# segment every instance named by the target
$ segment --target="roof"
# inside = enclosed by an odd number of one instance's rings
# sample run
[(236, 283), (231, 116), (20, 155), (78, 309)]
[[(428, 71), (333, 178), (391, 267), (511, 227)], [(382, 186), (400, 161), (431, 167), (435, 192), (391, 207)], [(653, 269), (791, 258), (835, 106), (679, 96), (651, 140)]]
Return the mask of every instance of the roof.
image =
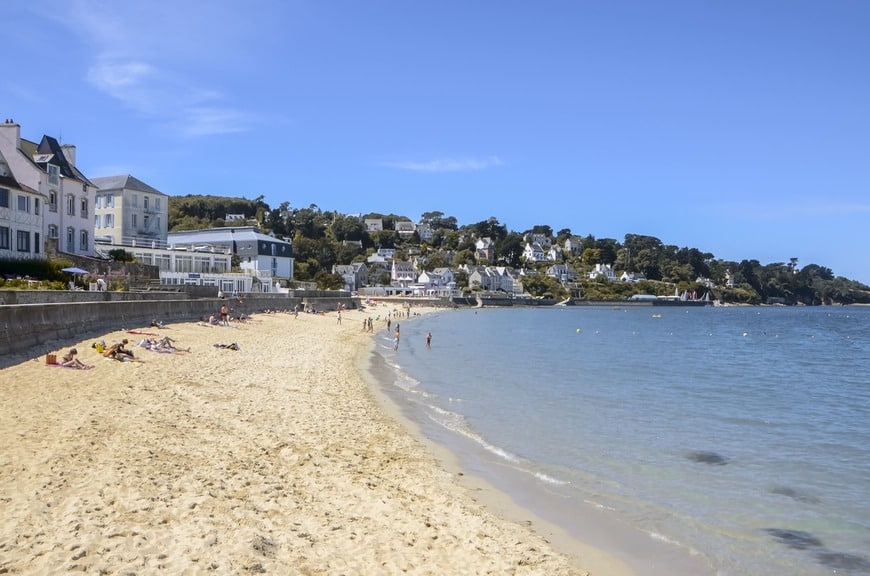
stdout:
[(167, 196), (165, 193), (161, 192), (135, 177), (129, 174), (93, 178), (91, 181), (99, 190), (129, 190), (136, 191), (158, 195)]
[(234, 242), (251, 241), (265, 241), (289, 244), (289, 242), (260, 233), (253, 227), (225, 227), (194, 230), (168, 232), (167, 243), (171, 245), (200, 244), (226, 244)]
[(86, 184), (93, 185), (76, 167), (69, 163), (63, 152), (63, 148), (56, 139), (50, 136), (44, 135), (41, 141), (38, 145), (34, 142), (21, 138), (20, 143), (22, 153), (42, 170), (47, 171), (47, 164), (51, 164), (59, 167), (60, 174), (66, 177), (78, 180)]

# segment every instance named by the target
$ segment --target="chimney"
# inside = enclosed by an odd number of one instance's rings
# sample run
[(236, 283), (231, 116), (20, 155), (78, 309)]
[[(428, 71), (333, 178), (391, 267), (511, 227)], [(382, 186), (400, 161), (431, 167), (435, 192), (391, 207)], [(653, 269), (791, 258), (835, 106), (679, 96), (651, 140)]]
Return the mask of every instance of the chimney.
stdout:
[(0, 125), (0, 137), (6, 140), (13, 145), (15, 150), (20, 150), (20, 126), (11, 119), (6, 119), (4, 123)]
[(76, 146), (69, 144), (65, 144), (60, 146), (67, 161), (71, 166), (75, 167), (76, 161)]

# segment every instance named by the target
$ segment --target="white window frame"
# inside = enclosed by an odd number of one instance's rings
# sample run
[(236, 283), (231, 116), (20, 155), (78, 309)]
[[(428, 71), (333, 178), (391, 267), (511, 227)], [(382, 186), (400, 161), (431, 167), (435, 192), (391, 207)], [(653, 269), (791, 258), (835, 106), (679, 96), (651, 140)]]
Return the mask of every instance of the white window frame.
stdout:
[(60, 167), (49, 163), (47, 166), (48, 181), (50, 185), (59, 185), (60, 179)]

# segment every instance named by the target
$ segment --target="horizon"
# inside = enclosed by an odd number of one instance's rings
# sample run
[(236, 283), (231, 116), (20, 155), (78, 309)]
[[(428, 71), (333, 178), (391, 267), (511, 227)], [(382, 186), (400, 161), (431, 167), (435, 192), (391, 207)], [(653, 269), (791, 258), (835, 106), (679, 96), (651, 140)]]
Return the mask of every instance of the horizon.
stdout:
[(438, 211), (468, 225), (495, 217), (510, 230), (520, 232), (540, 225), (622, 242), (626, 233), (653, 236), (667, 245), (700, 249), (726, 261), (758, 260), (762, 265), (798, 259), (798, 267), (816, 263), (841, 276), (870, 285), (870, 254), (859, 243), (870, 220), (870, 77), (863, 72), (870, 47), (870, 4), (852, 1), (824, 4), (803, 1), (712, 4), (670, 0), (653, 4), (630, 0), (604, 4), (560, 1), (534, 6), (519, 2), (355, 3), (260, 0), (250, 7), (222, 0), (205, 4), (134, 1), (108, 4), (93, 0), (49, 0), (36, 5), (19, 0), (0, 5), (13, 71), (0, 85), (3, 114), (21, 125), (22, 138), (38, 141), (45, 134), (77, 147), (77, 166), (89, 179), (128, 173), (170, 196), (207, 195), (264, 199), (274, 210), (282, 203), (344, 213), (401, 214), (416, 222), (423, 213)]

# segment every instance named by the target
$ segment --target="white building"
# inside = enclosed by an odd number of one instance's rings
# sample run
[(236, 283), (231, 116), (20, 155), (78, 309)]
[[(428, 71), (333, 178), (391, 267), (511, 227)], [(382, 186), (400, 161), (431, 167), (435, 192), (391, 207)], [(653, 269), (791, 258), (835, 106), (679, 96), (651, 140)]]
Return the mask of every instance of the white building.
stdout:
[(6, 120), (0, 127), (0, 148), (5, 164), (19, 184), (45, 198), (41, 212), (44, 229), (42, 241), (56, 240), (59, 251), (77, 255), (93, 256), (93, 225), (92, 212), (96, 188), (76, 167), (76, 148), (72, 145), (61, 145), (55, 138), (44, 135), (39, 143), (21, 138), (21, 126), (11, 120)]
[(241, 268), (256, 274), (265, 273), (274, 278), (292, 280), (294, 272), (294, 261), (290, 242), (260, 233), (253, 227), (225, 227), (186, 231), (172, 232), (167, 235), (167, 243), (170, 249), (178, 249), (183, 248), (193, 252), (201, 251), (205, 252), (210, 251), (221, 252), (229, 249), (229, 253), (238, 256)]
[(122, 175), (92, 178), (92, 182), (97, 188), (95, 203), (95, 241), (120, 246), (150, 245), (154, 247), (165, 247), (168, 230), (168, 196), (131, 175)]
[(14, 177), (2, 153), (0, 153), (0, 258), (28, 258), (41, 257), (44, 251), (42, 245), (43, 233), (43, 212), (45, 197), (38, 192), (18, 182)]

